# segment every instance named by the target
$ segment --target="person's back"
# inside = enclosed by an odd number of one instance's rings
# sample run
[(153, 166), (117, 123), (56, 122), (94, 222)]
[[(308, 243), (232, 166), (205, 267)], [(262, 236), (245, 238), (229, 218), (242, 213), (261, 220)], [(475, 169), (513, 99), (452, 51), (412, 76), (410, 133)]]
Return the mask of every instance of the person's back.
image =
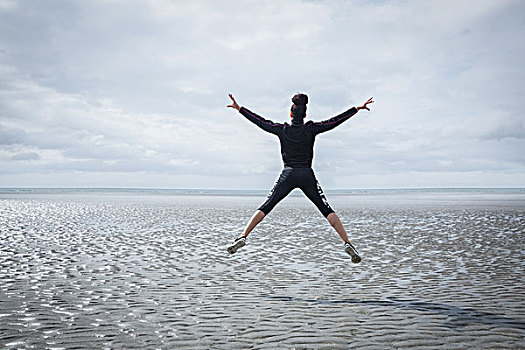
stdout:
[(303, 123), (302, 120), (294, 120), (290, 126), (286, 122), (279, 136), (281, 148), (281, 153), (284, 167), (297, 168), (309, 168), (312, 166), (314, 142), (316, 136), (308, 125)]
[(352, 262), (357, 263), (361, 261), (357, 251), (349, 241), (345, 230), (339, 218), (329, 205), (311, 167), (313, 158), (313, 149), (316, 135), (334, 128), (356, 114), (359, 109), (369, 110), (366, 104), (373, 103), (372, 98), (359, 108), (353, 107), (339, 115), (321, 122), (304, 122), (308, 97), (303, 94), (296, 94), (292, 99), (291, 113), (292, 123), (277, 123), (267, 120), (245, 108), (239, 106), (231, 94), (230, 95), (233, 103), (228, 106), (236, 109), (244, 116), (262, 129), (279, 137), (284, 168), (266, 201), (260, 206), (247, 225), (241, 236), (228, 247), (228, 251), (232, 254), (245, 245), (246, 238), (256, 225), (284, 198), (295, 188), (300, 188), (335, 229), (345, 244), (345, 250), (352, 258)]

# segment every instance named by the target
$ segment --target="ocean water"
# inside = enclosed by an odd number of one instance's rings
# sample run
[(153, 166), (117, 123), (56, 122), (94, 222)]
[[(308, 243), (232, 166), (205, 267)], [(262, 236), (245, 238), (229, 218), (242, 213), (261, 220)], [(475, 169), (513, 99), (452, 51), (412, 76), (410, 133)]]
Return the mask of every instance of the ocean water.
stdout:
[(284, 200), (252, 233), (247, 245), (231, 256), (224, 249), (238, 235), (257, 206), (265, 199), (266, 191), (159, 190), (142, 189), (5, 189), (0, 189), (0, 347), (10, 349), (176, 349), (294, 348), (299, 349), (396, 348), (463, 349), (525, 348), (525, 286), (524, 277), (525, 189), (435, 189), (327, 191), (328, 200), (338, 213), (364, 260), (359, 264), (352, 264), (335, 232), (300, 192)]

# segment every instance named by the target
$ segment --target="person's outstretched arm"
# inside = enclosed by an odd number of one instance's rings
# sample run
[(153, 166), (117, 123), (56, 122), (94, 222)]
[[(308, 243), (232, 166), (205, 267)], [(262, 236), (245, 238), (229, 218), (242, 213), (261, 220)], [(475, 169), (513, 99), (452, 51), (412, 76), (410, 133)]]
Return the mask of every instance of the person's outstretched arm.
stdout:
[(240, 113), (250, 121), (262, 129), (273, 134), (277, 135), (282, 128), (283, 124), (275, 123), (271, 120), (267, 120), (256, 114), (244, 107), (239, 106), (232, 95), (233, 94), (228, 94), (232, 101), (232, 104), (228, 105), (227, 107), (233, 108), (237, 109)]
[(313, 122), (313, 126), (315, 129), (315, 133), (320, 133), (325, 132), (332, 129), (341, 124), (357, 113), (360, 110), (365, 109), (370, 111), (368, 104), (374, 103), (372, 96), (361, 106), (353, 107), (342, 113), (332, 118), (319, 122)]

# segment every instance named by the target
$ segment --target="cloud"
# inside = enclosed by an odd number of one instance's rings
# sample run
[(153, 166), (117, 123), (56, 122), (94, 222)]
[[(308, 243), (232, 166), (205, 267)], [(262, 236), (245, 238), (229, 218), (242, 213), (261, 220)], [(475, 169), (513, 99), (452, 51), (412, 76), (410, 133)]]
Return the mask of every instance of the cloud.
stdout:
[[(184, 186), (195, 187), (265, 187), (273, 182), (281, 166), (278, 139), (256, 128), (234, 111), (226, 109), (227, 93), (232, 92), (240, 102), (268, 119), (286, 122), (292, 95), (299, 91), (309, 94), (308, 117), (315, 120), (326, 119), (374, 95), (376, 102), (371, 113), (361, 112), (350, 121), (317, 139), (315, 166), (328, 183), (343, 187), (359, 187), (365, 176), (407, 174), (407, 186), (414, 181), (410, 174), (434, 174), (472, 172), (487, 173), (487, 186), (496, 185), (494, 173), (511, 174), (505, 181), (521, 187), (525, 181), (523, 104), (521, 94), (525, 77), (521, 65), (525, 55), (522, 15), (525, 6), (519, 1), (479, 1), (474, 8), (468, 1), (440, 2), (398, 1), (383, 2), (286, 0), (277, 3), (224, 1), (177, 2), (164, 0), (127, 2), (123, 1), (63, 2), (0, 1), (0, 179), (4, 185), (17, 185), (17, 174), (35, 174), (23, 183), (53, 181), (43, 173), (97, 174), (97, 184), (119, 182), (113, 177), (126, 175), (131, 184), (146, 187), (159, 181), (174, 187), (168, 176), (178, 177)], [(344, 182), (353, 173), (361, 183)], [(462, 185), (466, 177), (451, 175), (448, 186), (455, 176)], [(441, 186), (435, 175), (428, 185)]]
[(8, 11), (13, 9), (16, 8), (17, 3), (16, 0), (0, 0), (0, 11)]
[(0, 127), (0, 144), (4, 145), (8, 145), (20, 142), (24, 137), (26, 133), (23, 129), (17, 128), (8, 128), (1, 126)]
[(40, 159), (40, 155), (38, 153), (32, 152), (25, 152), (27, 153), (22, 153), (16, 154), (10, 158), (13, 160), (38, 160)]

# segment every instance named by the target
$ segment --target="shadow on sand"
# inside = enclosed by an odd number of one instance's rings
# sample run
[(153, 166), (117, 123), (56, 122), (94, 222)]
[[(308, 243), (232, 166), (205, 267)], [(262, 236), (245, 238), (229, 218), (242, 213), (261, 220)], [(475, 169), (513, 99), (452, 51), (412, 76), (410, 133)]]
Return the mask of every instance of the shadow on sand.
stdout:
[(351, 298), (339, 300), (331, 300), (309, 299), (285, 296), (263, 295), (263, 297), (284, 302), (299, 302), (329, 305), (339, 304), (343, 305), (345, 304), (364, 305), (379, 306), (415, 310), (429, 314), (440, 314), (447, 317), (447, 321), (444, 325), (450, 328), (458, 328), (467, 326), (471, 324), (484, 324), (493, 326), (525, 330), (525, 320), (518, 320), (486, 312), (479, 311), (469, 308), (463, 308), (446, 304), (390, 297), (385, 300), (363, 300), (355, 298)]

